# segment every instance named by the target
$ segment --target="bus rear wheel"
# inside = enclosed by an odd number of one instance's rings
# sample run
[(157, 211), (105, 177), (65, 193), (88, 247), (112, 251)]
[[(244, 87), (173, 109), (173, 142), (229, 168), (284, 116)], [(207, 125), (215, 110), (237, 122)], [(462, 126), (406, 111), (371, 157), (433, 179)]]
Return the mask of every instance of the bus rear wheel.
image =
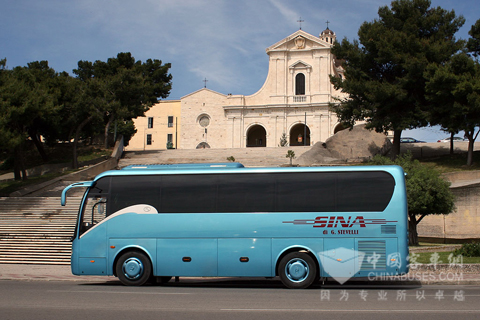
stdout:
[(312, 257), (306, 253), (302, 252), (292, 252), (283, 257), (279, 264), (278, 271), (279, 276), (282, 282), (287, 288), (300, 289), (308, 288), (315, 281), (317, 273), (317, 267)]
[(152, 271), (152, 266), (148, 257), (144, 254), (140, 252), (136, 251), (131, 251), (125, 253), (121, 255), (117, 262), (116, 267), (116, 272), (117, 276), (122, 283), (123, 284), (129, 286), (140, 286), (146, 283), (151, 279)]

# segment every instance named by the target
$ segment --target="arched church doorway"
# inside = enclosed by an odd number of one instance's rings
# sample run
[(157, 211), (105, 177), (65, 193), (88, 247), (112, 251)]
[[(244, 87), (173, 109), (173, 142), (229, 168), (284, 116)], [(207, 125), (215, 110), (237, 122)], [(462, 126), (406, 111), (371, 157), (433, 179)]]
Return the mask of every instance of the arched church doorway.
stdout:
[(209, 144), (205, 142), (202, 142), (198, 144), (196, 148), (197, 149), (205, 149), (210, 148), (210, 145)]
[(344, 130), (347, 128), (342, 124), (340, 123), (336, 125), (334, 129), (334, 134), (335, 134), (340, 131)]
[(260, 125), (255, 125), (251, 127), (250, 127), (247, 132), (247, 137), (246, 146), (249, 147), (266, 147), (266, 132), (265, 128)]
[[(310, 144), (310, 130), (307, 125), (306, 130), (305, 129), (305, 124), (300, 123), (293, 126), (290, 131), (290, 146), (305, 146), (303, 145), (309, 146)], [(306, 131), (306, 136), (305, 134)]]

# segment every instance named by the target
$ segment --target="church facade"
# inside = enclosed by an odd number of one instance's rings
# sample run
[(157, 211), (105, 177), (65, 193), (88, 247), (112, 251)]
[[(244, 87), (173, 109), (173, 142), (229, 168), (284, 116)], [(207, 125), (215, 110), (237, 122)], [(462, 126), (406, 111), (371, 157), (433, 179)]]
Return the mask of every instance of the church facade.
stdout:
[[(248, 96), (240, 95), (223, 94), (204, 88), (180, 98), (180, 117), (176, 149), (215, 148), (275, 147), (285, 145), (311, 145), (320, 141), (324, 141), (342, 128), (335, 115), (329, 109), (329, 103), (335, 102), (335, 97), (342, 97), (342, 93), (335, 90), (330, 82), (330, 75), (343, 77), (343, 69), (336, 64), (335, 57), (330, 53), (335, 39), (335, 33), (327, 28), (317, 37), (300, 30), (266, 49), (269, 59), (269, 66), (267, 78), (263, 86), (257, 93)], [(129, 145), (128, 150), (141, 149), (134, 145)], [(134, 122), (141, 121), (145, 119), (139, 118)]]

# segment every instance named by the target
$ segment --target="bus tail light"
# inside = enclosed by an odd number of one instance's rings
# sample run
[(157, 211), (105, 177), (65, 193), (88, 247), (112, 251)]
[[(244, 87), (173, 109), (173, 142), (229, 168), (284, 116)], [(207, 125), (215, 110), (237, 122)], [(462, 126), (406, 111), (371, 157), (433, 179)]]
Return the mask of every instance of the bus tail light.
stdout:
[(182, 260), (184, 262), (191, 262), (192, 258), (191, 260), (191, 257), (183, 257)]

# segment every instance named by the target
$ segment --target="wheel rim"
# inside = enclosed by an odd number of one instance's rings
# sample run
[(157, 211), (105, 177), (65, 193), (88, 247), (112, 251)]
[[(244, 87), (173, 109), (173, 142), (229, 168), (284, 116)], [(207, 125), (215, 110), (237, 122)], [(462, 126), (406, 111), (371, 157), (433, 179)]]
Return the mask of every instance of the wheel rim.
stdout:
[(133, 257), (132, 257), (130, 258), (129, 258), (123, 263), (122, 268), (123, 273), (127, 279), (132, 280), (139, 279), (137, 278), (141, 277), (144, 271), (144, 267), (142, 262), (137, 258)]
[(307, 262), (302, 259), (298, 258), (296, 258), (291, 260), (286, 264), (285, 269), (285, 273), (287, 277), (290, 281), (298, 283), (299, 282), (305, 281), (308, 277), (310, 271)]

